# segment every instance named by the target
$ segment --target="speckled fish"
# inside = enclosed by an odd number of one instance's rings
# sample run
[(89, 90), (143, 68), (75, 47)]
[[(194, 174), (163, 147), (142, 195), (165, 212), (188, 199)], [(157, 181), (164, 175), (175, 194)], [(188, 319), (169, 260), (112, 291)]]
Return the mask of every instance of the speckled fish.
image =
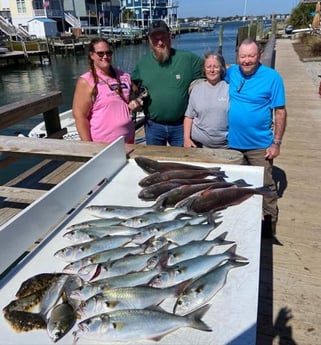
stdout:
[(123, 219), (116, 217), (112, 217), (114, 218), (107, 218), (93, 219), (71, 225), (66, 228), (67, 231), (72, 230), (80, 229), (84, 229), (93, 227), (97, 227), (114, 225), (119, 224), (122, 220)]
[(177, 203), (186, 198), (197, 192), (209, 189), (224, 188), (233, 186), (237, 186), (241, 187), (250, 186), (243, 180), (239, 180), (232, 182), (220, 181), (216, 181), (212, 182), (209, 179), (206, 183), (196, 184), (192, 184), (182, 185), (172, 189), (167, 192), (162, 194), (156, 199), (156, 203), (160, 209), (162, 206), (163, 208), (174, 207)]
[(138, 195), (139, 198), (145, 201), (153, 201), (157, 199), (161, 195), (168, 192), (173, 189), (179, 187), (183, 185), (194, 185), (206, 183), (213, 183), (218, 180), (221, 181), (221, 178), (204, 178), (198, 179), (173, 179), (156, 183), (146, 187), (142, 188)]
[(74, 343), (76, 343), (80, 337), (104, 342), (123, 341), (129, 341), (131, 342), (144, 339), (159, 340), (166, 335), (182, 327), (190, 327), (204, 331), (212, 331), (210, 327), (204, 323), (201, 319), (210, 307), (205, 306), (190, 314), (183, 316), (175, 315), (164, 311), (151, 309), (133, 309), (121, 310), (108, 313), (100, 314), (85, 320), (78, 323), (78, 329), (73, 333), (74, 337)]
[(132, 236), (126, 236), (116, 235), (114, 236), (106, 236), (102, 238), (79, 244), (70, 246), (60, 249), (54, 253), (54, 256), (58, 258), (68, 262), (72, 262), (97, 253), (102, 251), (119, 247), (124, 245), (128, 243), (132, 240)]
[(181, 293), (186, 283), (175, 286), (161, 289), (145, 286), (128, 287), (106, 288), (99, 293), (82, 302), (76, 313), (83, 318), (87, 318), (94, 315), (124, 309), (143, 309), (152, 306), (156, 306), (163, 302), (165, 299), (170, 298), (178, 297)]
[(91, 205), (86, 207), (86, 210), (93, 216), (99, 218), (111, 218), (116, 217), (126, 219), (131, 217), (138, 216), (148, 213), (152, 213), (156, 211), (155, 207), (151, 206), (152, 207), (127, 206), (117, 205)]
[(58, 341), (70, 331), (74, 325), (76, 321), (76, 315), (74, 310), (72, 306), (66, 302), (62, 303), (54, 306), (47, 321), (47, 333), (50, 339), (54, 342)]
[(191, 282), (186, 286), (181, 294), (178, 298), (174, 306), (173, 312), (176, 314), (183, 315), (192, 311), (207, 303), (223, 288), (226, 283), (228, 274), (230, 270), (235, 268), (244, 266), (248, 264), (248, 262), (237, 262), (233, 260), (228, 260), (227, 262), (220, 266), (211, 270), (203, 275), (197, 279)]
[(230, 206), (238, 205), (252, 196), (256, 194), (261, 195), (267, 193), (265, 187), (261, 188), (231, 187), (226, 188), (212, 189), (208, 189), (194, 194), (184, 199), (176, 204), (175, 207), (178, 208), (185, 207), (189, 210), (198, 213), (203, 213), (211, 211), (217, 211), (222, 210)]
[(71, 295), (75, 299), (81, 300), (83, 301), (103, 291), (104, 289), (116, 287), (134, 287), (140, 285), (147, 285), (148, 282), (160, 272), (161, 266), (157, 266), (153, 269), (144, 271), (134, 272), (130, 272), (123, 275), (115, 276), (106, 278), (92, 282), (87, 283), (74, 290)]
[[(161, 162), (144, 157), (139, 156), (134, 158), (137, 165), (144, 171), (149, 174), (151, 173), (158, 172), (162, 172), (170, 170), (204, 170), (208, 169), (208, 168), (201, 166), (189, 164), (178, 162)], [(222, 168), (218, 167), (211, 167), (211, 169), (215, 169), (218, 171)]]
[(180, 245), (176, 247), (168, 249), (168, 256), (167, 265), (171, 266), (179, 262), (196, 257), (200, 255), (204, 255), (209, 253), (214, 247), (224, 245), (234, 244), (236, 242), (225, 240), (227, 235), (226, 231), (215, 238), (211, 240), (193, 240), (183, 245)]
[(16, 294), (16, 297), (20, 298), (31, 294), (37, 291), (46, 289), (64, 273), (57, 272), (59, 273), (44, 273), (38, 274), (29, 278), (22, 283)]
[(143, 252), (144, 248), (139, 246), (135, 246), (129, 247), (123, 247), (115, 248), (99, 252), (83, 258), (79, 260), (72, 262), (63, 268), (63, 272), (68, 273), (76, 273), (82, 268), (89, 265), (94, 264), (103, 263), (109, 261), (113, 261), (121, 258), (129, 254), (137, 254)]
[(74, 229), (67, 232), (62, 236), (72, 242), (79, 242), (77, 243), (89, 241), (96, 239), (101, 238), (108, 235), (112, 236), (113, 235), (133, 235), (138, 233), (137, 228), (133, 228), (118, 224), (116, 225), (96, 227), (92, 227), (84, 229)]
[(160, 273), (156, 277), (152, 279), (149, 285), (155, 287), (162, 288), (178, 284), (181, 282), (192, 279), (194, 279), (229, 260), (233, 260), (248, 261), (245, 257), (240, 256), (235, 253), (236, 249), (236, 245), (233, 246), (224, 252), (225, 253), (210, 255), (202, 255), (197, 257), (182, 261), (172, 266), (168, 266)]
[(4, 315), (5, 318), (13, 329), (17, 332), (26, 332), (34, 330), (46, 329), (46, 322), (42, 316), (38, 313), (34, 313), (25, 311), (17, 310), (12, 310), (11, 312)]
[(210, 176), (214, 176), (221, 179), (221, 181), (224, 181), (224, 177), (227, 177), (224, 171), (220, 171), (208, 169), (206, 170), (172, 170), (160, 173), (161, 172), (157, 172), (149, 175), (140, 180), (138, 184), (142, 187), (146, 187), (164, 181), (168, 181), (174, 179), (187, 179), (204, 178)]
[(124, 225), (131, 227), (141, 227), (146, 226), (150, 224), (162, 222), (176, 219), (181, 218), (185, 216), (193, 216), (197, 215), (193, 212), (188, 212), (186, 207), (182, 207), (180, 208), (176, 207), (175, 209), (169, 209), (152, 213), (141, 215), (143, 216), (136, 216), (123, 221), (121, 224)]

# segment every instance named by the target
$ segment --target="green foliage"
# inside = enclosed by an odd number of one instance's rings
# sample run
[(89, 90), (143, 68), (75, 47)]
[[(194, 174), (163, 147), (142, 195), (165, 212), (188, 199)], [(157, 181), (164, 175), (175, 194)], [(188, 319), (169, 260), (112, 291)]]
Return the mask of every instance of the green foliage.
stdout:
[(308, 4), (300, 3), (292, 12), (290, 16), (289, 23), (293, 25), (296, 29), (302, 28), (306, 28), (307, 27), (312, 23), (313, 17), (310, 13), (315, 11), (315, 4)]
[(127, 23), (132, 21), (136, 19), (136, 15), (135, 12), (129, 9), (124, 9), (122, 13), (122, 22)]

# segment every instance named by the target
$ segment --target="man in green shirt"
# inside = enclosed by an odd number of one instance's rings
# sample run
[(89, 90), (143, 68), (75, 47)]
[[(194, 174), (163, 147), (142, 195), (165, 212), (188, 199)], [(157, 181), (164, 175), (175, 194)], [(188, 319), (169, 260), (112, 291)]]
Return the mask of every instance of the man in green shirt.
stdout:
[(132, 79), (135, 85), (147, 88), (150, 97), (144, 100), (143, 109), (146, 116), (145, 128), (146, 144), (159, 145), (183, 146), (184, 142), (183, 133), (183, 124), (184, 116), (188, 101), (188, 88), (193, 81), (202, 77), (202, 59), (196, 55), (190, 52), (171, 48), (171, 35), (168, 27), (165, 22), (160, 19), (151, 23), (148, 35), (151, 52), (143, 57), (137, 64), (132, 74)]

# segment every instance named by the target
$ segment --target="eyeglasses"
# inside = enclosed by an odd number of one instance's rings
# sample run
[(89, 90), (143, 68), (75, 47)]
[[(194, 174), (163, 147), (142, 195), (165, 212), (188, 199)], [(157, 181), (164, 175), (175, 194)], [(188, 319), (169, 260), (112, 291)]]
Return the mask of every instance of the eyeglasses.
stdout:
[(102, 58), (106, 55), (107, 57), (111, 57), (113, 53), (113, 52), (109, 50), (110, 51), (100, 51), (96, 52), (96, 50), (94, 53), (101, 58)]

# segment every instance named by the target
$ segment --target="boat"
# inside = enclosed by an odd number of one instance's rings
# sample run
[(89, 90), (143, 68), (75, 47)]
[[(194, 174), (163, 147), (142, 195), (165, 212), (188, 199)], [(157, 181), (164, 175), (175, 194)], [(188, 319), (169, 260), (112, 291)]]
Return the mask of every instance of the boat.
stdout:
[[(72, 110), (70, 109), (66, 111), (59, 114), (60, 119), (61, 127), (67, 129), (67, 133), (63, 135), (63, 140), (81, 140), (77, 130), (74, 118), (72, 114)], [(136, 137), (135, 142), (136, 144), (144, 142), (145, 140), (143, 132), (144, 114), (143, 112), (138, 112), (133, 114), (133, 120), (135, 123), (136, 133)], [(32, 128), (28, 134), (28, 137), (35, 138), (46, 138), (47, 134), (44, 120), (38, 124)]]

